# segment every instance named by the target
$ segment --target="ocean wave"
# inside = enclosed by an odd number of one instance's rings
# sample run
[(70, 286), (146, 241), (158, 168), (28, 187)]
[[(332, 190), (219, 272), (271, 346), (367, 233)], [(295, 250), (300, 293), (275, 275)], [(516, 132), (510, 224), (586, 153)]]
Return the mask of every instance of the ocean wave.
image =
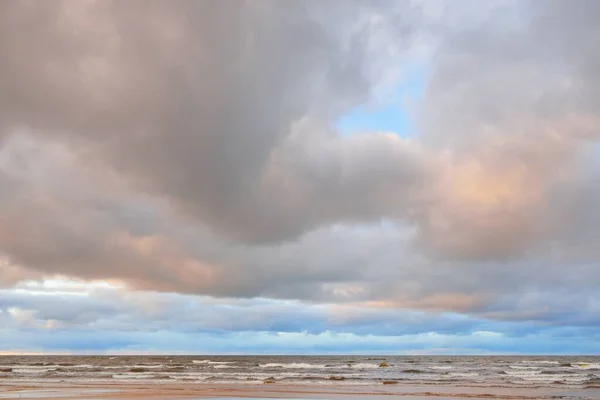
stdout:
[(317, 370), (322, 369), (359, 369), (357, 370), (366, 369), (374, 369), (381, 368), (380, 364), (364, 363), (360, 363), (357, 362), (353, 363), (325, 364), (296, 363), (273, 363), (259, 364), (259, 368), (274, 369), (313, 369)]
[[(66, 364), (60, 363), (44, 363), (46, 364), (38, 363), (32, 364), (12, 364), (13, 369), (15, 367), (21, 369), (25, 369), (33, 371), (38, 370), (38, 371), (45, 370), (51, 370), (51, 369), (67, 367), (75, 369), (87, 369), (98, 368), (100, 365), (83, 364), (65, 363)], [(5, 365), (0, 365), (0, 368), (5, 368)]]
[(78, 370), (74, 368), (68, 368), (60, 367), (52, 370), (50, 371), (59, 373), (63, 374), (64, 373), (79, 373), (83, 372), (87, 373), (96, 372), (104, 372), (107, 370), (106, 369), (99, 367), (101, 368), (89, 368), (85, 369), (85, 371)]
[(161, 372), (174, 372), (172, 373), (184, 372), (188, 370), (185, 366), (169, 366), (167, 367), (162, 369)]
[(584, 387), (589, 388), (600, 388), (600, 377), (595, 377), (597, 378), (591, 378), (587, 381), (585, 382), (586, 386)]
[(577, 371), (573, 371), (561, 369), (562, 370), (545, 370), (541, 372), (541, 374), (550, 375), (570, 374), (577, 374)]
[[(273, 379), (276, 384), (321, 385), (382, 385), (383, 381), (392, 381), (410, 385), (427, 386), (448, 386), (547, 388), (569, 389), (574, 388), (600, 387), (600, 358), (554, 358), (529, 360), (510, 358), (453, 358), (451, 362), (447, 358), (378, 356), (368, 357), (355, 356), (331, 357), (265, 357), (259, 356), (237, 357), (215, 357), (205, 359), (201, 356), (189, 357), (147, 357), (129, 356), (110, 361), (109, 357), (75, 357), (3, 358), (0, 367), (13, 371), (0, 373), (3, 384), (17, 382), (21, 384), (28, 382), (50, 383), (63, 381), (92, 383), (127, 382), (143, 383), (162, 382), (212, 382), (263, 385), (265, 380)], [(383, 362), (391, 367), (385, 368), (379, 366)]]
[(132, 368), (127, 372), (134, 373), (140, 373), (149, 372), (149, 369), (146, 368), (142, 368), (138, 367), (136, 368)]
[(125, 373), (113, 374), (112, 377), (114, 379), (120, 379), (124, 380), (129, 379), (133, 380), (146, 379), (151, 379), (156, 376), (158, 376), (152, 373), (134, 373), (128, 372), (130, 373)]
[(204, 372), (206, 373), (192, 373), (168, 374), (173, 379), (183, 381), (240, 382), (262, 382), (266, 380), (274, 380), (279, 382), (322, 381), (348, 381), (367, 380), (364, 375), (350, 374), (335, 375), (323, 374), (323, 375), (311, 373), (292, 372), (270, 373), (272, 372), (256, 373), (246, 373), (246, 372), (226, 374), (219, 374)]
[(271, 368), (294, 369), (321, 369), (328, 368), (328, 365), (324, 364), (319, 364), (297, 363), (268, 363), (266, 364), (259, 364), (259, 368)]
[(600, 369), (600, 363), (572, 363), (572, 367), (580, 369)]
[(55, 368), (41, 367), (15, 367), (17, 368), (13, 368), (13, 373), (18, 374), (41, 374), (52, 371)]
[(226, 369), (233, 368), (237, 368), (239, 367), (235, 365), (223, 364), (218, 364), (213, 366), (214, 369)]
[(362, 363), (355, 363), (357, 364), (352, 364), (350, 368), (357, 369), (374, 369), (381, 368), (380, 365), (381, 364)]
[(192, 360), (192, 363), (195, 364), (215, 365), (221, 365), (232, 364), (236, 362), (228, 362), (214, 361), (207, 359), (203, 360)]
[(595, 376), (581, 375), (566, 374), (546, 375), (539, 374), (539, 375), (520, 376), (519, 378), (525, 381), (534, 382), (549, 382), (547, 383), (556, 382), (581, 383), (588, 381), (595, 378)]
[(481, 376), (477, 373), (473, 372), (452, 372), (448, 373), (448, 376), (457, 377), (461, 377), (468, 378)]
[(535, 370), (531, 369), (517, 369), (515, 370), (507, 370), (503, 371), (506, 375), (515, 376), (528, 376), (541, 374), (542, 371), (538, 369)]
[(158, 369), (163, 368), (167, 365), (161, 364), (133, 364), (135, 365), (125, 366), (121, 366), (119, 367), (126, 368), (135, 368), (154, 369)]
[(557, 365), (561, 363), (559, 361), (543, 360), (522, 360), (518, 362), (524, 364), (530, 364), (553, 365)]

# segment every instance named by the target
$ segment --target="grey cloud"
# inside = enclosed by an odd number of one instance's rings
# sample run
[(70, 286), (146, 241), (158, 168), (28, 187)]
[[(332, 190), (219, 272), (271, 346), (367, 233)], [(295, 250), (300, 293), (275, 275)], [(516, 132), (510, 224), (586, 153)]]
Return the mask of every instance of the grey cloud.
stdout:
[(0, 332), (8, 339), (3, 343), (4, 349), (35, 350), (41, 348), (52, 351), (61, 350), (80, 352), (154, 352), (158, 351), (208, 353), (236, 353), (313, 352), (370, 353), (380, 351), (386, 354), (408, 351), (443, 353), (452, 347), (452, 352), (504, 352), (517, 350), (526, 353), (546, 353), (550, 350), (568, 353), (590, 352), (595, 349), (594, 332), (587, 326), (556, 327), (535, 323), (497, 322), (453, 314), (444, 314), (350, 306), (314, 305), (296, 302), (260, 299), (222, 299), (161, 293), (137, 292), (133, 293), (114, 289), (96, 289), (82, 293), (59, 294), (60, 285), (51, 291), (35, 285), (21, 285), (19, 289), (0, 291)]
[[(401, 146), (388, 153), (389, 141), (375, 142), (366, 149), (347, 149), (344, 143), (336, 144), (327, 128), (314, 137), (331, 150), (316, 155), (327, 163), (314, 166), (311, 159), (297, 157), (290, 170), (278, 170), (284, 182), (302, 174), (311, 197), (305, 206), (289, 209), (274, 199), (287, 200), (297, 195), (298, 188), (268, 181), (264, 171), (277, 168), (268, 164), (272, 153), (290, 135), (296, 122), (308, 117), (322, 127), (350, 106), (366, 101), (370, 88), (367, 52), (374, 45), (360, 38), (372, 28), (368, 19), (382, 17), (391, 10), (373, 2), (282, 3), (270, 1), (241, 3), (228, 1), (214, 3), (153, 1), (149, 2), (60, 2), (38, 7), (22, 2), (4, 2), (2, 13), (4, 61), (0, 73), (8, 78), (1, 105), (5, 136), (17, 126), (26, 126), (44, 136), (53, 135), (69, 142), (85, 163), (98, 161), (127, 177), (133, 187), (165, 198), (185, 214), (209, 225), (217, 232), (247, 241), (272, 241), (295, 236), (319, 224), (341, 217), (369, 219), (378, 204), (367, 197), (336, 213), (337, 199), (390, 186), (373, 178), (366, 189), (362, 177), (349, 176), (342, 187), (329, 183), (341, 173), (356, 174), (354, 160), (342, 157), (349, 151), (358, 152), (350, 156), (372, 158), (383, 152), (384, 161), (372, 174), (382, 171), (394, 179), (394, 197), (404, 199), (419, 168)], [(284, 159), (304, 151), (304, 137), (299, 145), (282, 155)], [(405, 38), (398, 37), (400, 49)]]
[[(147, 292), (125, 292), (121, 290), (94, 289), (79, 293), (33, 292), (29, 289), (5, 290), (0, 297), (0, 314), (3, 326), (15, 328), (24, 327), (52, 331), (163, 331), (184, 333), (203, 332), (305, 332), (311, 334), (320, 334), (328, 332), (388, 336), (420, 334), (429, 332), (463, 334), (481, 330), (496, 330), (502, 328), (493, 322), (449, 314), (325, 304), (316, 305), (293, 301), (254, 299), (250, 300), (230, 299), (220, 299), (216, 302), (214, 298)], [(511, 329), (510, 325), (503, 324), (505, 329)]]
[[(580, 237), (566, 229), (558, 243), (539, 248), (528, 257), (508, 262), (462, 262), (434, 260), (416, 252), (412, 243), (417, 227), (386, 221), (370, 225), (336, 225), (315, 230), (294, 241), (281, 244), (250, 245), (225, 241), (193, 223), (186, 223), (175, 218), (161, 204), (138, 195), (130, 197), (128, 192), (105, 191), (100, 179), (92, 184), (70, 168), (68, 163), (42, 146), (29, 153), (26, 140), (19, 145), (10, 145), (11, 154), (21, 160), (19, 171), (13, 162), (4, 164), (9, 177), (18, 178), (21, 190), (14, 190), (3, 199), (2, 230), (3, 250), (11, 255), (2, 270), (4, 277), (14, 276), (6, 285), (24, 278), (36, 279), (56, 273), (88, 279), (116, 279), (138, 288), (212, 295), (222, 297), (265, 297), (345, 304), (370, 304), (383, 310), (398, 308), (428, 310), (434, 312), (452, 311), (501, 320), (539, 321), (553, 324), (568, 320), (576, 324), (595, 323), (598, 275), (597, 256), (593, 242), (594, 220), (584, 218), (587, 207), (574, 207), (582, 211)], [(585, 200), (593, 204), (600, 197), (591, 190)], [(57, 181), (45, 186), (50, 176)], [(119, 187), (112, 182), (106, 188)]]
[[(229, 239), (255, 243), (291, 240), (318, 226), (339, 222), (368, 222), (382, 217), (413, 220), (420, 226), (423, 249), (442, 256), (476, 259), (508, 258), (525, 253), (530, 246), (552, 237), (570, 214), (550, 201), (552, 190), (583, 172), (577, 163), (588, 144), (580, 138), (594, 136), (599, 127), (595, 111), (598, 95), (595, 52), (588, 50), (594, 37), (596, 6), (588, 3), (544, 2), (504, 2), (472, 8), (464, 4), (448, 12), (443, 1), (399, 7), (390, 2), (297, 3), (292, 6), (276, 2), (214, 3), (152, 1), (148, 2), (64, 2), (35, 7), (25, 1), (3, 3), (5, 61), (0, 68), (7, 88), (0, 102), (5, 137), (24, 125), (48, 140), (61, 140), (77, 155), (77, 163), (96, 163), (117, 173), (135, 190), (149, 193), (168, 202), (183, 218), (191, 218)], [(406, 61), (401, 54), (412, 54), (422, 35), (434, 36), (437, 44), (430, 60), (431, 79), (420, 107), (422, 137), (409, 141), (378, 135), (353, 139), (341, 139), (329, 128), (331, 121), (352, 106), (367, 101), (377, 83), (375, 64)]]
[[(318, 226), (343, 220), (366, 221), (390, 214), (405, 215), (404, 206), (413, 202), (413, 189), (426, 169), (413, 146), (387, 134), (341, 141), (328, 126), (331, 118), (367, 99), (373, 78), (369, 63), (379, 46), (364, 33), (402, 30), (403, 15), (390, 12), (389, 3), (353, 2), (285, 5), (278, 2), (232, 3), (156, 2), (60, 2), (37, 7), (23, 1), (2, 4), (4, 62), (0, 68), (7, 88), (0, 102), (4, 148), (1, 247), (13, 263), (44, 272), (92, 278), (117, 277), (141, 287), (253, 296), (269, 290), (267, 285), (285, 279), (313, 282), (338, 279), (344, 271), (305, 271), (302, 265), (289, 272), (277, 268), (267, 254), (257, 261), (235, 260), (233, 268), (209, 253), (233, 247), (219, 242), (211, 235), (196, 235), (195, 244), (208, 239), (216, 248), (194, 255), (163, 232), (167, 229), (154, 219), (154, 206), (176, 210), (175, 218), (190, 218), (192, 225), (250, 243), (294, 238)], [(148, 215), (138, 215), (145, 191), (152, 197)], [(34, 148), (22, 155), (23, 142), (31, 141)], [(394, 37), (395, 44), (402, 48), (405, 38)], [(50, 160), (36, 154), (50, 152)], [(20, 169), (34, 168), (30, 175)]]
[[(597, 3), (556, 1), (542, 3), (533, 1), (520, 3), (497, 9), (480, 23), (447, 33), (435, 55), (431, 78), (423, 101), (421, 125), (424, 141), (448, 154), (448, 174), (432, 204), (419, 216), (423, 229), (422, 240), (426, 248), (447, 257), (479, 259), (508, 259), (528, 253), (541, 242), (555, 240), (562, 229), (573, 224), (571, 209), (553, 200), (557, 192), (573, 198), (582, 198), (595, 179), (579, 179), (588, 174), (590, 151), (600, 132), (600, 124), (595, 111), (600, 104), (597, 68), (598, 54), (590, 50), (598, 35), (595, 21), (600, 14)], [(594, 207), (589, 207), (584, 212), (594, 213)]]
[[(594, 50), (598, 9), (594, 2), (502, 2), (500, 7), (463, 5), (452, 9), (396, 6), (393, 2), (216, 2), (158, 1), (48, 2), (4, 1), (0, 6), (0, 139), (0, 249), (9, 261), (0, 271), (0, 282), (6, 286), (24, 278), (61, 274), (88, 279), (119, 279), (136, 288), (225, 296), (291, 298), (340, 303), (382, 302), (382, 306), (456, 311), (500, 319), (522, 319), (556, 323), (584, 302), (583, 311), (572, 319), (578, 324), (593, 323), (597, 288), (598, 174), (590, 160), (597, 156), (598, 56)], [(420, 36), (428, 36), (427, 86), (418, 108), (419, 133), (409, 140), (380, 132), (340, 138), (330, 125), (343, 111), (369, 100), (386, 71), (420, 51)], [(565, 296), (550, 301), (557, 290)]]

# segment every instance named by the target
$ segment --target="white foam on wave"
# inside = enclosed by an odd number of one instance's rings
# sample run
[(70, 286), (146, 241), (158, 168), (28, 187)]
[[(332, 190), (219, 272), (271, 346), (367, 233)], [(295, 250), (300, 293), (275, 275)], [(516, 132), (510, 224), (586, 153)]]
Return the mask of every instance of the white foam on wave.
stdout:
[(600, 369), (600, 363), (573, 363), (572, 366), (576, 368), (583, 369)]
[(448, 370), (453, 368), (450, 366), (428, 366), (429, 369), (442, 370)]
[(521, 360), (523, 361), (519, 361), (519, 363), (524, 364), (539, 364), (556, 365), (560, 364), (559, 361), (541, 360)]
[[(360, 369), (372, 369), (381, 368), (379, 364), (363, 363), (357, 363), (355, 364), (347, 364), (351, 367), (349, 368)], [(387, 367), (385, 368), (390, 368), (388, 367)]]
[(153, 369), (160, 369), (165, 367), (165, 365), (163, 364), (135, 364), (137, 365), (117, 366), (117, 368), (134, 368)]
[(316, 370), (323, 369), (374, 369), (381, 368), (379, 364), (363, 363), (351, 363), (329, 364), (321, 364), (299, 363), (268, 363), (266, 364), (260, 364), (259, 367), (262, 368), (270, 368), (293, 369), (312, 369)]
[(266, 364), (260, 364), (259, 367), (264, 368), (279, 368), (300, 369), (322, 369), (327, 368), (327, 365), (321, 364), (296, 363), (268, 363)]
[(529, 369), (518, 369), (514, 370), (508, 370), (504, 371), (505, 374), (511, 376), (530, 376), (537, 375), (541, 374), (542, 370), (536, 369), (537, 370)]
[(195, 364), (202, 364), (215, 365), (219, 365), (232, 364), (236, 362), (228, 362), (214, 361), (207, 359), (203, 360), (192, 360), (192, 363)]
[(509, 365), (509, 368), (513, 369), (522, 370), (538, 370), (542, 367), (537, 366), (533, 366), (515, 365)]
[(21, 374), (41, 374), (52, 371), (55, 368), (46, 366), (41, 367), (43, 366), (38, 367), (36, 366), (34, 367), (20, 367), (12, 368), (12, 373)]
[(547, 375), (537, 374), (539, 375), (519, 376), (520, 379), (531, 382), (548, 383), (555, 382), (555, 381), (571, 383), (578, 383), (586, 381), (590, 379), (590, 377), (586, 375), (562, 374), (553, 374)]
[[(308, 382), (315, 382), (326, 381), (332, 384), (339, 384), (334, 380), (329, 380), (331, 374), (319, 373), (312, 373), (301, 370), (283, 370), (275, 373), (266, 371), (256, 372), (233, 372), (224, 374), (211, 372), (188, 372), (172, 374), (168, 374), (169, 378), (180, 381), (209, 381), (215, 383), (242, 383), (247, 384), (258, 383), (262, 384), (264, 380), (273, 378), (277, 381), (292, 381), (296, 384), (300, 384)], [(369, 380), (369, 378), (363, 374), (357, 373), (342, 374), (345, 379), (352, 379), (353, 384), (358, 380), (362, 379)]]
[[(57, 364), (35, 365), (21, 364), (19, 365), (0, 365), (0, 368), (11, 368), (15, 370), (43, 371), (49, 371), (58, 368), (63, 368), (71, 370), (82, 369), (91, 369), (102, 368), (106, 369), (111, 368), (124, 368), (139, 367), (137, 366), (105, 366), (101, 365), (81, 364), (70, 365), (66, 364)], [(141, 367), (146, 367), (144, 366), (138, 366)]]
[(448, 374), (448, 376), (455, 377), (461, 377), (468, 378), (480, 376), (478, 373), (472, 372), (452, 372)]

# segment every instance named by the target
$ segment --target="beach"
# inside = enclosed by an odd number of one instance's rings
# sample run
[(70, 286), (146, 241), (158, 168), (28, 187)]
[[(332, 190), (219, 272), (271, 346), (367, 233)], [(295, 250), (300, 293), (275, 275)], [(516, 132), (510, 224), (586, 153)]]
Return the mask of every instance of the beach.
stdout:
[(408, 386), (400, 385), (359, 386), (355, 385), (319, 386), (274, 384), (257, 386), (238, 384), (177, 384), (157, 385), (116, 383), (102, 385), (76, 384), (17, 385), (0, 385), (0, 399), (50, 399), (59, 400), (82, 399), (150, 399), (157, 400), (180, 399), (241, 399), (246, 398), (269, 399), (344, 399), (352, 400), (367, 399), (385, 399), (405, 397), (409, 399), (507, 399), (522, 400), (545, 399), (600, 399), (600, 389), (574, 390), (562, 390), (543, 388), (495, 388)]

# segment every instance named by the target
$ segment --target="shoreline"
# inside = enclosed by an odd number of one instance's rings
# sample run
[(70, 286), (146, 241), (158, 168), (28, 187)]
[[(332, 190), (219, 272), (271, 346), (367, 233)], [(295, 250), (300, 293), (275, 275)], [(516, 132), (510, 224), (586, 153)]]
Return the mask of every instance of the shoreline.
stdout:
[(562, 390), (543, 388), (514, 388), (439, 386), (379, 385), (368, 386), (347, 384), (334, 386), (273, 384), (256, 385), (191, 383), (181, 384), (158, 384), (149, 386), (145, 384), (127, 383), (94, 384), (82, 383), (26, 384), (1, 382), (0, 387), (0, 399), (51, 399), (55, 400), (84, 399), (94, 400), (107, 399), (147, 399), (156, 400), (179, 399), (206, 399), (210, 398), (237, 399), (249, 398), (262, 399), (367, 399), (387, 399), (401, 397), (412, 399), (468, 398), (473, 399), (505, 399), (522, 400), (568, 398), (600, 398), (600, 389)]

